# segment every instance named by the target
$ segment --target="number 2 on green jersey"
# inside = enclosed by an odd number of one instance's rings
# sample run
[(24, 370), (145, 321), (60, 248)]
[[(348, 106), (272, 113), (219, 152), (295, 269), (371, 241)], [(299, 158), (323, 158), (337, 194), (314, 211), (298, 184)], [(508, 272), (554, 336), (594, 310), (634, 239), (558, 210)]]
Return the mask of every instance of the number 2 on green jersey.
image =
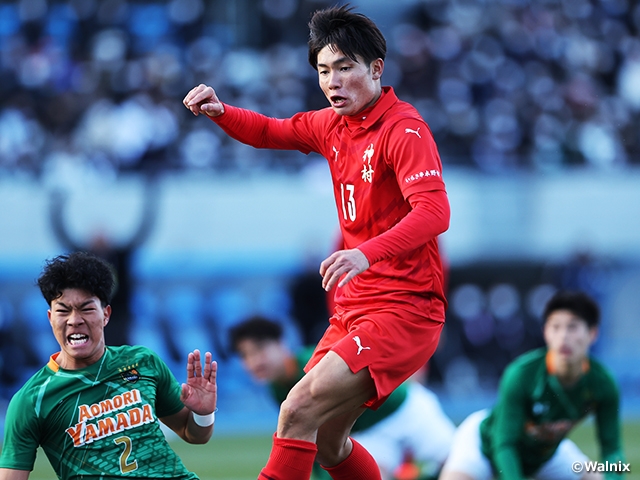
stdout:
[(134, 459), (133, 462), (129, 462), (129, 458), (131, 454), (132, 450), (132, 441), (130, 437), (126, 436), (115, 438), (114, 443), (119, 444), (124, 444), (125, 446), (123, 451), (120, 456), (119, 466), (122, 473), (129, 473), (134, 471), (138, 469), (137, 460)]

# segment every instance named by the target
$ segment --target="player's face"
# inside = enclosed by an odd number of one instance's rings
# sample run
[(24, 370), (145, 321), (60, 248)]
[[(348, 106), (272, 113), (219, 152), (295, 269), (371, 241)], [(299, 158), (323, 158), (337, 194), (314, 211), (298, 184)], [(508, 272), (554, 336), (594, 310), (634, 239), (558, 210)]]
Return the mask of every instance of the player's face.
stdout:
[(287, 351), (279, 341), (273, 340), (261, 340), (245, 339), (238, 342), (237, 350), (245, 367), (255, 379), (263, 381), (272, 382), (280, 380), (285, 374), (285, 366), (288, 355)]
[(379, 98), (381, 91), (380, 79), (384, 66), (383, 59), (377, 59), (367, 66), (362, 58), (358, 57), (359, 63), (351, 60), (339, 50), (332, 51), (331, 47), (327, 45), (319, 53), (317, 59), (317, 67), (320, 86), (334, 111), (340, 115), (355, 115), (370, 106)]
[(104, 326), (108, 323), (112, 307), (108, 306), (103, 308), (99, 299), (83, 290), (71, 288), (63, 291), (60, 297), (52, 301), (48, 314), (49, 320), (56, 338), (61, 348), (61, 352), (56, 362), (65, 369), (79, 369), (94, 364), (101, 358), (105, 349)]
[(548, 349), (555, 354), (558, 361), (573, 365), (580, 365), (583, 360), (588, 356), (589, 348), (595, 340), (597, 335), (597, 328), (589, 328), (586, 322), (567, 310), (557, 310), (549, 315), (544, 327), (544, 336)]

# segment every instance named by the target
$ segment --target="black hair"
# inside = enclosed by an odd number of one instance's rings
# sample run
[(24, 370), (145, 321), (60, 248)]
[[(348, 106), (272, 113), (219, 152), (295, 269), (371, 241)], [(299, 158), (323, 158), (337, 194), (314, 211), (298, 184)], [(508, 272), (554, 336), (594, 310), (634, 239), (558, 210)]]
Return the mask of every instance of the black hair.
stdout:
[(237, 352), (237, 347), (240, 342), (247, 339), (256, 341), (271, 340), (280, 341), (283, 335), (283, 327), (278, 323), (260, 315), (255, 315), (240, 323), (233, 327), (229, 331), (229, 343), (232, 351)]
[(585, 322), (590, 329), (598, 326), (600, 322), (600, 309), (596, 302), (589, 296), (583, 292), (577, 291), (559, 291), (548, 301), (545, 307), (543, 315), (543, 319), (545, 324), (551, 314), (559, 310), (567, 310)]
[(358, 62), (357, 56), (361, 57), (367, 66), (373, 61), (379, 58), (384, 60), (386, 55), (386, 41), (383, 35), (374, 22), (363, 14), (352, 12), (353, 8), (348, 5), (338, 6), (316, 11), (313, 15), (309, 23), (310, 34), (308, 44), (308, 60), (313, 68), (317, 70), (317, 58), (320, 51), (327, 45), (339, 50), (352, 60)]
[(49, 305), (62, 295), (63, 290), (71, 288), (83, 290), (95, 296), (100, 300), (103, 307), (109, 305), (117, 286), (115, 271), (109, 263), (93, 254), (85, 252), (76, 252), (66, 255), (61, 255), (46, 261), (45, 266), (37, 282), (43, 296)]

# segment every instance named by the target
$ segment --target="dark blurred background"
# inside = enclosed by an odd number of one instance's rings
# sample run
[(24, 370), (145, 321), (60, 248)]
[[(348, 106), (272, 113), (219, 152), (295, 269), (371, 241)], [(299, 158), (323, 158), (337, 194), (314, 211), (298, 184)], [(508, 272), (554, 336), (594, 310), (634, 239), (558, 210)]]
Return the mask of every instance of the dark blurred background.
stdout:
[[(307, 64), (307, 23), (313, 11), (336, 3), (310, 0), (183, 0), (161, 1), (110, 0), (0, 1), (0, 412), (15, 390), (57, 349), (46, 318), (46, 305), (33, 284), (46, 258), (75, 249), (90, 249), (112, 260), (120, 275), (117, 315), (107, 331), (109, 343), (143, 343), (158, 351), (181, 380), (187, 350), (210, 349), (220, 361), (220, 409), (228, 412), (223, 428), (252, 430), (273, 424), (275, 411), (262, 387), (251, 382), (227, 347), (226, 333), (230, 325), (255, 312), (283, 321), (292, 347), (309, 342), (324, 325), (326, 313), (317, 265), (335, 246), (337, 226), (328, 172), (321, 157), (293, 152), (259, 151), (230, 140), (205, 118), (192, 116), (180, 102), (192, 87), (202, 82), (214, 86), (221, 100), (277, 117), (327, 106), (313, 69)], [(518, 354), (541, 345), (540, 313), (547, 298), (558, 288), (582, 289), (593, 295), (603, 307), (603, 326), (593, 353), (611, 367), (622, 386), (624, 415), (640, 416), (639, 330), (640, 298), (640, 6), (628, 0), (505, 0), (469, 1), (368, 0), (355, 7), (375, 20), (389, 41), (383, 83), (393, 86), (400, 97), (414, 104), (428, 122), (439, 147), (452, 208), (452, 225), (441, 241), (449, 271), (449, 307), (446, 329), (425, 381), (446, 400), (445, 407), (455, 420), (492, 402), (503, 367)]]

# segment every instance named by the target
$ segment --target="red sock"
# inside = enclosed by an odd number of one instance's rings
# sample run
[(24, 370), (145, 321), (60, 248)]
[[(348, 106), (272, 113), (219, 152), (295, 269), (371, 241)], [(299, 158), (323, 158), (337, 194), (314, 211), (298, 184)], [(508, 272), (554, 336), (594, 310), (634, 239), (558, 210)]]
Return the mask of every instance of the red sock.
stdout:
[(317, 444), (310, 442), (296, 439), (284, 438), (280, 438), (274, 433), (273, 440), (272, 449), (267, 463), (258, 476), (258, 480), (308, 480), (311, 475), (313, 465), (317, 451)]
[(330, 475), (335, 480), (381, 480), (381, 476), (379, 468), (377, 464), (369, 452), (361, 445), (352, 438), (351, 439), (353, 446), (352, 451), (347, 458), (337, 465), (333, 467), (323, 467)]

